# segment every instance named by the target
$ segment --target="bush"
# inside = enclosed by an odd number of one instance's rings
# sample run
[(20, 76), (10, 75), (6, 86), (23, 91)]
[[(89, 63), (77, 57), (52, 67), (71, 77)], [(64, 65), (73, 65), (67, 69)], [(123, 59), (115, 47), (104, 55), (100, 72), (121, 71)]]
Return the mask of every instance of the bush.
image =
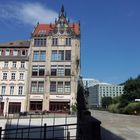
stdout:
[(120, 113), (120, 111), (118, 107), (119, 107), (119, 103), (115, 104), (113, 104), (109, 105), (108, 110), (113, 113)]
[(123, 113), (128, 114), (137, 114), (135, 115), (140, 114), (140, 103), (134, 102), (129, 103), (125, 108), (124, 107)]

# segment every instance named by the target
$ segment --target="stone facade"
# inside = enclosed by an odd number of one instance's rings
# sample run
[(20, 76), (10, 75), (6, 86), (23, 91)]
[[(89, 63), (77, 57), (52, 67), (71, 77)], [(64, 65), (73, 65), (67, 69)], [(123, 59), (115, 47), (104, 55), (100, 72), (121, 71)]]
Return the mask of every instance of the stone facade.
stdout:
[(29, 111), (39, 111), (62, 112), (66, 112), (70, 110), (70, 106), (76, 102), (77, 84), (78, 79), (80, 71), (80, 27), (79, 23), (69, 23), (69, 22), (64, 14), (64, 8), (62, 7), (59, 17), (54, 24), (37, 24), (32, 34), (30, 49), (29, 72), (29, 84), (27, 102)]
[(0, 44), (0, 94), (1, 98), (0, 107), (0, 113), (4, 115), (17, 113), (21, 111), (25, 111), (26, 109), (26, 98), (27, 88), (28, 68), (28, 55), (29, 45), (29, 41), (13, 41), (15, 42), (3, 43), (5, 44)]

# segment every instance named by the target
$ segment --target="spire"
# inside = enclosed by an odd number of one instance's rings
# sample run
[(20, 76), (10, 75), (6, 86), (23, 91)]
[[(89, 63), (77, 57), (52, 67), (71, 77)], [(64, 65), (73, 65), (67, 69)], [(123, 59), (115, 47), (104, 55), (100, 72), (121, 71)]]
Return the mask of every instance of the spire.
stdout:
[(62, 3), (61, 12), (63, 15), (64, 13), (64, 5)]

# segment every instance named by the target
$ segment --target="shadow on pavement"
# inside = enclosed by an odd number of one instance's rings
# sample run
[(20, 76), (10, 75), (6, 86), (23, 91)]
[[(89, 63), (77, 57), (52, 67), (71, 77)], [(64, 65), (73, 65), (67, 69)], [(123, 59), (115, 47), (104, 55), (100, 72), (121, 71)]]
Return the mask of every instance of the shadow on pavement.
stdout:
[(101, 128), (101, 134), (102, 140), (126, 140), (120, 136), (117, 136), (117, 135), (102, 127)]

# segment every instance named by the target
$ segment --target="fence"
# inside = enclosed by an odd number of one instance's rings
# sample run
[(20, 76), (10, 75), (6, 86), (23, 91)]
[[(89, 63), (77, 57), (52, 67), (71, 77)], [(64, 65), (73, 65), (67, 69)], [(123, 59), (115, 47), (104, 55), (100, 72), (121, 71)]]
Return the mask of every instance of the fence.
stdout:
[(76, 136), (77, 125), (76, 123), (72, 124), (57, 125), (47, 126), (46, 122), (44, 125), (44, 126), (25, 127), (22, 126), (22, 128), (13, 128), (15, 127), (8, 129), (2, 129), (2, 127), (0, 127), (0, 139), (3, 140), (35, 140), (73, 140), (77, 139)]

